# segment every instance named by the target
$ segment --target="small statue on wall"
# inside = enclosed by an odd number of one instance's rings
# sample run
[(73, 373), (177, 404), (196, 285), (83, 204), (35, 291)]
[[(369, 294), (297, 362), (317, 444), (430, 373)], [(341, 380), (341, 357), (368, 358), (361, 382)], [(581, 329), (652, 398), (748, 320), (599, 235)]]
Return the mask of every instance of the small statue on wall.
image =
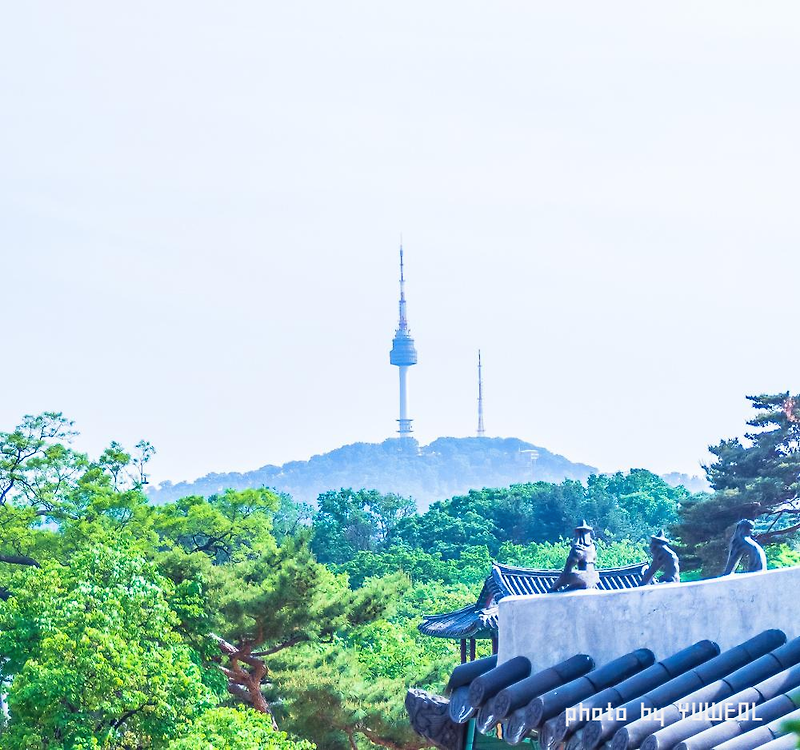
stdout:
[(653, 582), (657, 573), (661, 570), (662, 574), (658, 581), (660, 583), (676, 583), (680, 581), (680, 566), (678, 556), (670, 546), (670, 542), (666, 537), (662, 529), (658, 535), (651, 536), (650, 551), (652, 562), (643, 575), (641, 586), (648, 585)]
[(722, 576), (734, 573), (740, 561), (744, 560), (744, 572), (757, 572), (766, 570), (767, 566), (765, 553), (761, 545), (752, 538), (752, 532), (755, 525), (753, 521), (748, 519), (742, 519), (738, 523), (731, 539), (728, 559)]
[(596, 549), (591, 536), (593, 529), (584, 522), (574, 529), (575, 536), (566, 563), (562, 572), (551, 588), (551, 593), (563, 590), (575, 590), (596, 588), (599, 581), (599, 575), (596, 569)]

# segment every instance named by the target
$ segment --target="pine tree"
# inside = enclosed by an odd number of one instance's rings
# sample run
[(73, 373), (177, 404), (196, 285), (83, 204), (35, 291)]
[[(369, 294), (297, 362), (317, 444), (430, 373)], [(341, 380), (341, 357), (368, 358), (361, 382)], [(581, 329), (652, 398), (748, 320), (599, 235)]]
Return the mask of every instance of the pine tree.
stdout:
[(757, 413), (747, 424), (754, 429), (746, 433), (744, 441), (737, 438), (724, 440), (708, 449), (717, 459), (706, 468), (708, 480), (714, 491), (713, 495), (689, 500), (682, 510), (682, 520), (674, 530), (684, 546), (684, 558), (689, 567), (701, 566), (705, 574), (717, 574), (724, 561), (728, 540), (733, 527), (742, 517), (757, 520), (755, 538), (763, 544), (782, 542), (792, 539), (800, 530), (800, 398), (787, 392), (771, 395), (747, 396)]

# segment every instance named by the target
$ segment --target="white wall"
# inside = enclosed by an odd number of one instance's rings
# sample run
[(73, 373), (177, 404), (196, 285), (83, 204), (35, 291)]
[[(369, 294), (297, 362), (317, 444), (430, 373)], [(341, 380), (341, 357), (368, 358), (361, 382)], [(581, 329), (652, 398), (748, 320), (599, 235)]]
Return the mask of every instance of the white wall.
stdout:
[(796, 567), (678, 584), (667, 584), (617, 591), (583, 591), (535, 596), (515, 596), (502, 599), (499, 604), (499, 658), (501, 662), (517, 655), (527, 655), (537, 671), (579, 653), (590, 654), (598, 665), (637, 648), (648, 647), (661, 659), (695, 642), (706, 638), (716, 642), (725, 650), (768, 628), (780, 628), (791, 638), (800, 635), (800, 567)]

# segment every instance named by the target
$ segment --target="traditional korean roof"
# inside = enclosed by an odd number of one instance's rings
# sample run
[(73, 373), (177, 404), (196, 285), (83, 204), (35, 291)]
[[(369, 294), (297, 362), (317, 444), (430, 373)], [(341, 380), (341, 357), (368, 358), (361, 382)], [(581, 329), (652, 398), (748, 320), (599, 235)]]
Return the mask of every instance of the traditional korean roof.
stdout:
[(498, 631), (498, 608), (496, 604), (485, 608), (476, 603), (455, 611), (437, 615), (425, 616), (418, 626), (420, 632), (429, 636), (461, 639), (466, 638), (490, 638)]
[(450, 698), (447, 708), (453, 728), (474, 719), (478, 732), (494, 734), (513, 746), (528, 738), (536, 739), (542, 749), (591, 750), (602, 747), (606, 750), (754, 750), (788, 750), (796, 746), (796, 737), (788, 732), (786, 721), (800, 719), (800, 638), (789, 641), (781, 630), (767, 630), (722, 653), (715, 642), (702, 640), (661, 660), (645, 647), (622, 655), (606, 664), (596, 665), (589, 654), (579, 654), (535, 673), (528, 658), (518, 655), (498, 665), (496, 656), (461, 665), (454, 670), (446, 691)]
[[(417, 628), (425, 635), (460, 639), (465, 638), (489, 638), (496, 634), (498, 629), (498, 617), (497, 602), (509, 595), (539, 595), (548, 593), (561, 571), (524, 568), (494, 563), (490, 574), (485, 581), (476, 603), (453, 612), (425, 616)], [(612, 590), (638, 587), (641, 583), (643, 574), (647, 567), (646, 562), (632, 565), (599, 570), (599, 590)]]

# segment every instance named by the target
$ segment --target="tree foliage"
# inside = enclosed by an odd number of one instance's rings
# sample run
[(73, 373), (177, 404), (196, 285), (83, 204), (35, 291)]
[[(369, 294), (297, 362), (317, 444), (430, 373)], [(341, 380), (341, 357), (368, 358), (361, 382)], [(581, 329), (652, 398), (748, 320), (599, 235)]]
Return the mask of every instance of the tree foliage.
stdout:
[(343, 489), (322, 493), (318, 499), (318, 509), (314, 519), (314, 532), (312, 548), (318, 560), (325, 563), (340, 563), (350, 559), (358, 552), (375, 550), (384, 546), (400, 522), (415, 515), (415, 506), (413, 500), (393, 494), (382, 494), (375, 490), (361, 490)]
[(747, 423), (752, 429), (746, 433), (743, 440), (736, 438), (724, 440), (708, 449), (716, 458), (706, 469), (709, 482), (715, 492), (709, 497), (700, 496), (687, 503), (676, 531), (685, 546), (687, 562), (702, 567), (706, 574), (718, 574), (724, 563), (727, 542), (733, 527), (742, 517), (757, 520), (756, 539), (766, 544), (794, 539), (800, 529), (800, 399), (785, 393), (747, 397), (757, 414)]
[(0, 611), (0, 651), (4, 656), (0, 673), (8, 691), (9, 723), (1, 739), (4, 750), (21, 750), (34, 747), (65, 748), (123, 747), (132, 736), (152, 747), (161, 747), (181, 729), (181, 725), (213, 704), (213, 695), (202, 679), (202, 669), (178, 632), (179, 621), (168, 601), (173, 589), (152, 564), (102, 546), (80, 552), (67, 567), (53, 561), (15, 576), (12, 595)]
[(242, 548), (252, 549), (267, 540), (272, 540), (272, 518), (281, 501), (273, 492), (262, 488), (239, 491), (230, 490), (208, 497), (190, 496), (157, 508), (154, 515), (154, 528), (162, 541), (189, 554), (196, 553), (205, 553), (217, 564), (227, 562)]
[(205, 712), (192, 722), (187, 732), (180, 738), (169, 743), (165, 750), (313, 750), (314, 745), (306, 741), (293, 739), (286, 733), (275, 729), (271, 720), (265, 715), (249, 709), (238, 709), (227, 707), (218, 707)]
[(519, 545), (556, 541), (570, 535), (574, 524), (583, 519), (595, 527), (597, 537), (606, 541), (629, 539), (637, 542), (646, 539), (655, 531), (676, 521), (680, 508), (690, 496), (684, 488), (670, 486), (659, 477), (644, 469), (635, 469), (625, 474), (591, 475), (585, 485), (571, 479), (558, 484), (538, 482), (499, 488), (476, 490), (433, 505), (426, 513), (401, 519), (387, 541), (441, 554), (443, 559), (456, 559), (466, 547), (486, 546), (491, 556), (496, 556), (504, 542)]
[[(72, 425), (58, 413), (26, 418), (17, 430), (0, 435), (2, 504), (0, 508), (0, 573), (5, 601), (0, 612), (0, 645), (7, 656), (2, 674), (9, 692), (10, 717), (0, 747), (158, 748), (188, 732), (214, 734), (224, 724), (236, 739), (252, 723), (252, 745), (259, 746), (265, 720), (247, 721), (253, 713), (205, 715), (218, 704), (245, 702), (265, 717), (272, 729), (274, 706), (293, 705), (296, 713), (319, 677), (308, 665), (361, 628), (386, 616), (407, 582), (395, 574), (352, 590), (346, 578), (316, 561), (308, 546), (303, 507), (289, 508), (289, 500), (265, 489), (221, 492), (208, 498), (190, 497), (164, 506), (152, 507), (141, 491), (144, 467), (153, 450), (143, 442), (131, 453), (115, 442), (94, 461), (71, 450)], [(357, 726), (340, 717), (341, 747), (349, 746), (348, 737), (372, 735), (379, 742), (385, 727), (360, 718)], [(302, 665), (285, 685), (276, 684), (271, 659), (295, 649)], [(276, 516), (281, 526), (281, 544), (274, 535)]]

